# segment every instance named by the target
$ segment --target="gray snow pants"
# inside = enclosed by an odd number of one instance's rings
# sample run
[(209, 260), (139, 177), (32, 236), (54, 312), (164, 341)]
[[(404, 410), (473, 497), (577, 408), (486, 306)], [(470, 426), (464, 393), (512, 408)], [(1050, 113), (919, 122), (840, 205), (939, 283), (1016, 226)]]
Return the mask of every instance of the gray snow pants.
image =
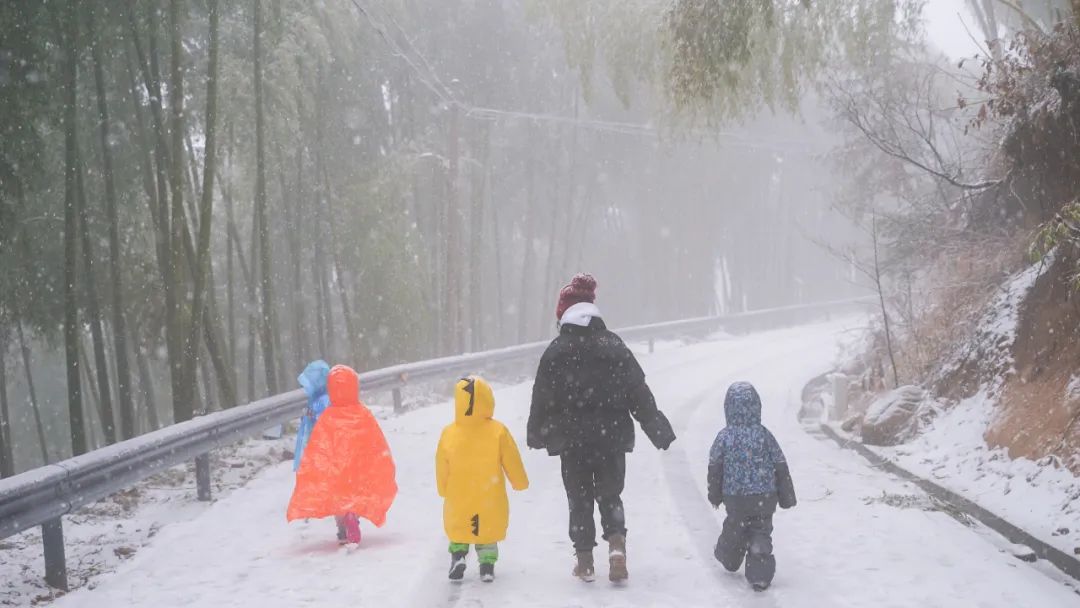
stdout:
[(775, 559), (773, 551), (771, 534), (773, 530), (772, 514), (747, 514), (736, 512), (729, 512), (723, 524), (722, 532), (717, 542), (714, 553), (717, 560), (730, 572), (736, 572), (746, 559), (745, 577), (751, 585), (767, 587), (771, 582), (775, 573)]

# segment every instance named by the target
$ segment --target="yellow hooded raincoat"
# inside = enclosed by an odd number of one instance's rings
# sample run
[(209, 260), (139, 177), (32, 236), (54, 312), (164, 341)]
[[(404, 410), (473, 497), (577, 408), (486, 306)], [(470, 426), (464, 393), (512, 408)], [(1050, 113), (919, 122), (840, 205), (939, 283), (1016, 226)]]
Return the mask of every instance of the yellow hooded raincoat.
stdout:
[(458, 382), (455, 388), (455, 422), (447, 426), (442, 433), (436, 455), (436, 476), (439, 495), (444, 498), (444, 528), (451, 542), (465, 544), (489, 544), (504, 540), (509, 521), (509, 506), (505, 483), (508, 478), (514, 490), (526, 490), (529, 484), (516, 443), (507, 428), (501, 423), (493, 419), (494, 399), (491, 387), (482, 378), (470, 377)]

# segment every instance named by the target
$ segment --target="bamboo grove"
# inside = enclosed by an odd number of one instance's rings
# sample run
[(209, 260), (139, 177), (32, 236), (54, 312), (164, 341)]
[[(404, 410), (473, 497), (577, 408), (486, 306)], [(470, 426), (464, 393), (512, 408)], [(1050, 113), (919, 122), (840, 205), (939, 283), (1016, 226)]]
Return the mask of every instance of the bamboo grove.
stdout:
[[(556, 291), (574, 271), (588, 270), (600, 277), (603, 306), (619, 325), (822, 299), (843, 290), (843, 271), (822, 274), (813, 246), (789, 237), (828, 220), (811, 154), (789, 154), (745, 139), (671, 142), (648, 126), (662, 122), (661, 101), (646, 81), (615, 86), (598, 66), (587, 84), (556, 29), (525, 3), (481, 1), (360, 3), (349, 0), (52, 0), (2, 3), (0, 16), (0, 138), (0, 466), (4, 476), (218, 409), (292, 388), (303, 363), (318, 357), (366, 368), (550, 337)], [(763, 236), (777, 234), (783, 246), (759, 248)]]

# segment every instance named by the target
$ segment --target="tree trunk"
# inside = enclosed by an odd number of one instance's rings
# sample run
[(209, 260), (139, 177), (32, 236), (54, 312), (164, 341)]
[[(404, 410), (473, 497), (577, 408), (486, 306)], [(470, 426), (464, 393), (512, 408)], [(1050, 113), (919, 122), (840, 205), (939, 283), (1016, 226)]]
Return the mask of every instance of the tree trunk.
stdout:
[(254, 76), (256, 157), (255, 214), (257, 221), (257, 240), (259, 244), (261, 298), (261, 338), (267, 387), (270, 394), (278, 394), (278, 384), (274, 346), (277, 327), (275, 302), (273, 296), (273, 273), (267, 206), (265, 154), (262, 67), (262, 14), (261, 0), (254, 0)]
[(474, 180), (479, 185), (473, 188), (469, 228), (469, 236), (470, 258), (468, 275), (470, 310), (470, 324), (472, 328), (469, 347), (473, 352), (482, 351), (486, 343), (485, 329), (488, 323), (485, 317), (482, 279), (484, 274), (483, 252), (485, 217), (484, 211), (490, 154), (490, 127), (485, 125), (481, 131), (481, 168)]
[(592, 202), (595, 194), (596, 180), (590, 180), (588, 187), (577, 215), (577, 219), (574, 226), (576, 234), (572, 239), (572, 245), (574, 248), (574, 254), (572, 258), (571, 271), (575, 273), (579, 271), (583, 262), (585, 252), (586, 238), (589, 233), (587, 225), (590, 219)]
[[(30, 367), (30, 349), (26, 342), (23, 331), (22, 320), (16, 317), (15, 323), (19, 346), (27, 382), (27, 388), (39, 441), (43, 464), (50, 464), (48, 451), (44, 436), (44, 430), (39, 408), (32, 369)], [(32, 279), (37, 276), (33, 267), (34, 256), (27, 231), (25, 221), (20, 226), (19, 238), (24, 267), (22, 268), (25, 278)], [(25, 192), (20, 181), (16, 180), (15, 185), (20, 217), (25, 217), (26, 207)], [(22, 292), (16, 291), (13, 296), (17, 302), (21, 300)]]
[[(192, 142), (190, 130), (185, 133), (184, 143), (187, 156), (190, 160), (187, 164), (188, 171), (186, 176), (189, 192), (190, 190), (192, 202), (202, 199), (200, 191), (196, 190), (196, 186), (199, 182), (199, 176), (194, 146)], [(197, 233), (197, 226), (198, 216), (194, 213), (194, 209), (189, 209), (192, 224), (191, 228), (193, 232)]]
[(332, 243), (331, 248), (334, 270), (336, 277), (335, 281), (341, 302), (343, 315), (346, 327), (348, 345), (350, 350), (348, 354), (353, 357), (352, 366), (357, 367), (363, 366), (359, 352), (360, 348), (358, 342), (360, 338), (351, 310), (348, 295), (348, 288), (344, 280), (343, 268), (340, 262), (340, 256), (336, 244)]
[(248, 330), (248, 359), (247, 363), (248, 401), (253, 401), (256, 397), (255, 363), (256, 357), (257, 336), (262, 324), (259, 319), (258, 282), (259, 265), (258, 254), (258, 220), (257, 207), (253, 205), (252, 219), (250, 233), (250, 281), (248, 285), (248, 320), (247, 324)]
[(197, 358), (197, 345), (190, 342), (190, 334), (186, 331), (188, 324), (196, 321), (193, 310), (186, 309), (186, 281), (179, 262), (185, 257), (186, 212), (184, 206), (185, 159), (184, 146), (184, 97), (182, 29), (180, 0), (170, 0), (168, 18), (171, 47), (169, 92), (170, 96), (170, 218), (171, 228), (169, 237), (170, 265), (173, 269), (172, 279), (176, 296), (168, 315), (171, 319), (177, 347), (170, 355), (170, 362), (173, 391), (173, 404), (174, 422), (182, 422), (193, 418), (195, 382), (193, 365), (190, 369), (187, 363)]
[(10, 413), (8, 396), (6, 356), (9, 347), (7, 334), (3, 332), (0, 336), (0, 478), (6, 478), (14, 475), (14, 459), (10, 428)]
[[(156, 198), (156, 210), (152, 215), (156, 220), (156, 241), (165, 302), (165, 324), (171, 391), (174, 401), (179, 392), (177, 384), (180, 378), (179, 362), (181, 357), (179, 351), (177, 317), (178, 309), (176, 287), (180, 256), (175, 254), (174, 230), (171, 224), (169, 196), (170, 186), (169, 171), (172, 166), (169, 160), (169, 151), (164, 122), (157, 43), (158, 27), (158, 10), (156, 6), (149, 9), (148, 56), (143, 52), (135, 18), (135, 0), (128, 0), (127, 7), (129, 27), (133, 44), (139, 59), (139, 63), (150, 104), (155, 146), (154, 152), (157, 193)], [(171, 187), (173, 192), (182, 187), (179, 182)], [(177, 7), (170, 6), (170, 14)], [(174, 97), (178, 92), (172, 91)]]
[[(323, 117), (321, 97), (315, 96), (315, 124), (316, 128), (315, 157), (317, 184), (314, 203), (315, 217), (315, 230), (312, 236), (314, 241), (315, 269), (318, 281), (317, 289), (321, 356), (328, 359), (334, 356), (336, 334), (333, 329), (333, 320), (329, 281), (327, 276), (330, 266), (326, 253), (326, 246), (323, 235), (333, 227), (325, 216), (330, 194), (327, 188), (325, 176)], [(322, 81), (322, 65), (318, 71), (318, 81), (321, 91)]]
[[(225, 348), (220, 319), (214, 310), (214, 299), (213, 294), (208, 292), (206, 296), (206, 304), (202, 313), (203, 321), (203, 334), (207, 351), (214, 369), (218, 387), (222, 400), (228, 402), (230, 407), (239, 403), (235, 379), (235, 372), (234, 363), (228, 358)], [(210, 285), (214, 284), (211, 276)]]
[(132, 35), (133, 43), (126, 54), (128, 66), (130, 95), (136, 120), (136, 138), (140, 147), (140, 154), (137, 158), (142, 170), (144, 188), (155, 233), (155, 250), (159, 270), (163, 277), (168, 261), (165, 238), (161, 233), (165, 229), (160, 216), (159, 194), (164, 194), (166, 184), (159, 182), (160, 172), (156, 169), (163, 164), (152, 159), (158, 157), (159, 146), (152, 146), (147, 139), (148, 132), (139, 100), (141, 96), (131, 56), (131, 47), (135, 48), (140, 57), (140, 62), (144, 62), (138, 38), (132, 25)]
[(143, 394), (144, 403), (147, 413), (147, 425), (149, 431), (157, 430), (160, 426), (153, 379), (149, 366), (148, 358), (140, 346), (136, 355), (139, 374), (140, 389)]
[[(530, 153), (526, 168), (527, 176), (527, 190), (524, 233), (524, 249), (522, 266), (521, 285), (518, 310), (518, 343), (526, 343), (530, 337), (530, 312), (531, 312), (529, 287), (531, 282), (536, 280), (533, 274), (533, 246), (535, 215), (535, 160)], [(534, 130), (530, 129), (530, 134)]]
[[(207, 78), (207, 100), (205, 124), (205, 163), (203, 173), (202, 194), (198, 216), (198, 236), (194, 269), (194, 280), (191, 311), (191, 328), (185, 340), (181, 376), (189, 391), (194, 385), (196, 367), (200, 352), (199, 334), (202, 330), (205, 309), (204, 302), (210, 263), (210, 245), (213, 210), (213, 190), (216, 168), (216, 123), (218, 64), (219, 43), (218, 39), (219, 21), (218, 0), (209, 0), (209, 51)], [(177, 33), (174, 29), (174, 53), (178, 49)], [(174, 122), (174, 128), (180, 128), (178, 122)], [(174, 57), (174, 66), (178, 63)], [(208, 378), (204, 371), (204, 379)]]
[(899, 379), (893, 346), (889, 316), (884, 296), (884, 291), (880, 269), (879, 254), (878, 235), (876, 215), (872, 218), (872, 234), (874, 253), (874, 279), (879, 298), (879, 302), (883, 318), (883, 322), (887, 349), (894, 378), (894, 383), (893, 388), (899, 388)]
[[(298, 220), (297, 224), (293, 224), (288, 232), (290, 250), (292, 261), (293, 281), (292, 290), (294, 301), (294, 325), (296, 333), (293, 347), (298, 353), (299, 361), (302, 366), (312, 355), (309, 328), (305, 328), (305, 295), (303, 287), (304, 277), (302, 271), (303, 243), (303, 234), (298, 224), (307, 224), (305, 220), (306, 200), (304, 189), (304, 175), (306, 143), (302, 127), (304, 116), (303, 94), (298, 90), (296, 95), (297, 111), (297, 119), (301, 126), (299, 130), (300, 139), (296, 153), (296, 181), (294, 202), (296, 206), (294, 217)], [(303, 68), (298, 58), (298, 68)]]
[(234, 219), (231, 174), (233, 169), (232, 160), (234, 136), (232, 124), (230, 124), (226, 175), (228, 184), (223, 190), (223, 196), (226, 207), (227, 235), (226, 240), (226, 296), (228, 343), (229, 352), (234, 363), (238, 360), (237, 347), (235, 292), (235, 277), (233, 235), (236, 229)]
[[(495, 202), (493, 194), (495, 186), (490, 177), (491, 169), (489, 166), (487, 170), (492, 199), (491, 203), (492, 239), (494, 250), (492, 256), (494, 260), (495, 272), (495, 302), (501, 303), (505, 302), (503, 275), (503, 252), (500, 239), (501, 234), (498, 209), (499, 205)], [(502, 308), (498, 308), (496, 314), (497, 346), (501, 346), (507, 343), (506, 335), (505, 316)]]
[[(76, 177), (80, 240), (82, 252), (83, 272), (88, 324), (91, 330), (96, 376), (95, 398), (100, 416), (105, 441), (109, 446), (116, 442), (115, 416), (113, 412), (107, 355), (105, 349), (104, 331), (102, 325), (97, 285), (93, 264), (95, 257), (91, 244), (87, 207), (81, 159), (77, 152), (77, 173)], [(84, 370), (89, 378), (92, 369), (88, 368)]]
[(325, 246), (321, 237), (324, 224), (322, 211), (323, 203), (317, 192), (314, 203), (316, 231), (313, 235), (314, 245), (314, 270), (316, 274), (316, 304), (318, 341), (320, 356), (324, 358), (330, 358), (334, 343), (331, 326), (332, 320), (329, 299), (329, 292)]
[(127, 439), (134, 437), (134, 407), (131, 392), (126, 326), (120, 264), (121, 256), (117, 205), (110, 140), (110, 127), (103, 66), (100, 32), (95, 29), (95, 39), (92, 48), (102, 154), (106, 210), (109, 227), (109, 261), (113, 340), (115, 345), (117, 380), (117, 394), (119, 402), (121, 437)]
[(31, 351), (25, 337), (21, 321), (16, 321), (16, 328), (23, 365), (27, 383), (28, 394), (34, 419), (39, 442), (39, 446), (44, 464), (49, 465), (51, 461), (45, 436), (43, 423), (35, 386), (34, 378), (31, 366)]
[(86, 417), (90, 440), (89, 445), (90, 449), (95, 449), (101, 445), (96, 439), (98, 430), (104, 426), (105, 419), (102, 408), (99, 389), (91, 372), (92, 368), (87, 352), (84, 339), (79, 340), (79, 355), (82, 380), (88, 389), (84, 403), (91, 414), (96, 414), (99, 424), (93, 425), (94, 415)]
[[(548, 294), (554, 291), (553, 285), (557, 282), (555, 261), (557, 252), (556, 243), (558, 236), (557, 226), (562, 204), (562, 198), (559, 192), (559, 184), (563, 181), (560, 179), (562, 170), (561, 164), (556, 159), (553, 169), (557, 178), (550, 182), (553, 186), (549, 205), (551, 212), (549, 220), (549, 232), (547, 256), (544, 273), (541, 278), (542, 282), (543, 293)], [(558, 159), (563, 157), (563, 152), (557, 140), (554, 144), (555, 153), (552, 158)]]
[[(572, 132), (570, 159), (570, 169), (567, 200), (564, 213), (565, 221), (563, 235), (563, 245), (560, 249), (562, 254), (561, 263), (557, 265), (556, 274), (560, 271), (565, 274), (576, 275), (577, 269), (570, 267), (571, 262), (570, 251), (574, 232), (574, 228), (577, 170), (579, 139), (577, 123), (575, 122)], [(576, 122), (579, 114), (579, 109), (576, 88), (574, 94), (573, 114)], [(560, 279), (556, 275), (555, 288), (559, 288)]]
[[(232, 407), (235, 403), (222, 404), (222, 399), (220, 395), (215, 396), (211, 376), (210, 368), (208, 364), (209, 356), (200, 356), (198, 361), (199, 365), (198, 371), (202, 381), (203, 395), (202, 406), (198, 413), (205, 414), (214, 411)], [(216, 402), (217, 406), (213, 407)]]
[(79, 369), (78, 351), (79, 329), (77, 292), (75, 288), (77, 273), (78, 241), (77, 160), (77, 59), (79, 16), (79, 0), (69, 0), (64, 16), (64, 70), (63, 74), (64, 104), (65, 177), (64, 230), (64, 276), (63, 291), (64, 311), (63, 330), (65, 346), (66, 371), (71, 444), (73, 455), (81, 455), (87, 451), (87, 438), (83, 415), (82, 392)]
[[(155, 154), (157, 171), (158, 205), (150, 207), (158, 229), (158, 258), (163, 280), (167, 311), (176, 306), (176, 278), (180, 273), (180, 264), (186, 264), (192, 269), (196, 266), (195, 249), (185, 218), (187, 214), (182, 206), (173, 208), (182, 218), (170, 229), (168, 197), (170, 182), (168, 177), (169, 157), (162, 116), (156, 49), (157, 14), (155, 10), (150, 11), (151, 18), (150, 39), (151, 55), (149, 63), (142, 51), (133, 13), (129, 3), (129, 21), (132, 39), (149, 95), (156, 138)], [(224, 334), (215, 311), (215, 300), (211, 291), (205, 293), (206, 303), (202, 317), (203, 332), (218, 380), (219, 389), (223, 395), (236, 395), (234, 368), (222, 345)], [(180, 355), (176, 354), (176, 339), (173, 324), (167, 323), (166, 330), (169, 352), (170, 376), (174, 373), (172, 365), (179, 362)], [(171, 256), (172, 234), (175, 227), (180, 229), (182, 255), (179, 259)], [(136, 105), (137, 118), (141, 116)]]
[(459, 158), (460, 150), (460, 118), (458, 105), (452, 105), (450, 109), (449, 141), (448, 146), (449, 165), (447, 178), (446, 247), (446, 271), (445, 275), (446, 305), (446, 324), (445, 328), (447, 348), (450, 354), (457, 354), (462, 351), (461, 338), (461, 284), (460, 261), (462, 254), (460, 240), (461, 211), (458, 199)]
[[(329, 242), (331, 262), (333, 266), (335, 278), (334, 282), (337, 289), (342, 308), (342, 313), (347, 333), (346, 342), (348, 349), (347, 355), (352, 357), (351, 366), (358, 367), (362, 365), (361, 351), (358, 341), (360, 337), (350, 305), (348, 293), (348, 288), (342, 266), (338, 230), (338, 222), (331, 221), (329, 228)], [(322, 169), (323, 188), (331, 217), (336, 217), (333, 197), (327, 168), (323, 164)], [(331, 326), (333, 317), (328, 317)]]
[[(286, 177), (286, 167), (285, 158), (279, 140), (275, 147), (276, 151), (277, 169), (279, 180), (281, 213), (284, 217), (285, 225), (290, 228), (295, 226), (293, 219), (294, 208), (289, 199), (289, 189)], [(278, 377), (283, 380), (289, 376), (282, 343), (284, 330), (275, 333), (275, 352), (278, 357)], [(290, 294), (288, 312), (295, 314), (298, 284), (294, 281), (291, 285), (286, 286)], [(297, 335), (293, 335), (290, 350), (295, 358), (292, 362), (295, 370), (303, 354), (296, 348)], [(292, 250), (292, 229), (287, 229), (285, 236), (287, 246), (291, 256)], [(290, 259), (287, 267), (290, 272), (295, 262)], [(296, 326), (289, 330), (295, 334)]]
[[(232, 237), (229, 233), (225, 243), (225, 310), (228, 317), (229, 337), (229, 351), (232, 355), (232, 362), (237, 361), (237, 289), (235, 289), (235, 276), (237, 272), (233, 267)], [(227, 230), (231, 233), (233, 228), (231, 224), (232, 214), (232, 201), (227, 197), (225, 201), (230, 208), (226, 215), (229, 219)]]
[[(290, 255), (292, 282), (290, 289), (292, 304), (293, 326), (293, 341), (291, 348), (295, 355), (294, 363), (299, 368), (303, 366), (310, 354), (308, 345), (307, 334), (304, 329), (304, 304), (303, 275), (301, 271), (301, 234), (298, 227), (303, 221), (302, 201), (304, 201), (303, 185), (303, 149), (301, 145), (296, 154), (296, 183), (291, 205), (289, 200), (283, 200), (286, 221), (290, 228), (287, 232), (287, 237)], [(280, 158), (284, 165), (284, 156)]]

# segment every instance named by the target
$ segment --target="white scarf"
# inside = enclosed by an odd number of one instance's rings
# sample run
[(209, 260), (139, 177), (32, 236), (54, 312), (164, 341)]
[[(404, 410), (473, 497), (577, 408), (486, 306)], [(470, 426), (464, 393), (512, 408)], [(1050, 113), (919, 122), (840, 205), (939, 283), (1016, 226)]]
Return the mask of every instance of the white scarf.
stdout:
[(560, 321), (560, 326), (568, 324), (584, 327), (588, 327), (593, 318), (601, 316), (599, 308), (594, 303), (582, 302), (569, 307), (564, 313)]

